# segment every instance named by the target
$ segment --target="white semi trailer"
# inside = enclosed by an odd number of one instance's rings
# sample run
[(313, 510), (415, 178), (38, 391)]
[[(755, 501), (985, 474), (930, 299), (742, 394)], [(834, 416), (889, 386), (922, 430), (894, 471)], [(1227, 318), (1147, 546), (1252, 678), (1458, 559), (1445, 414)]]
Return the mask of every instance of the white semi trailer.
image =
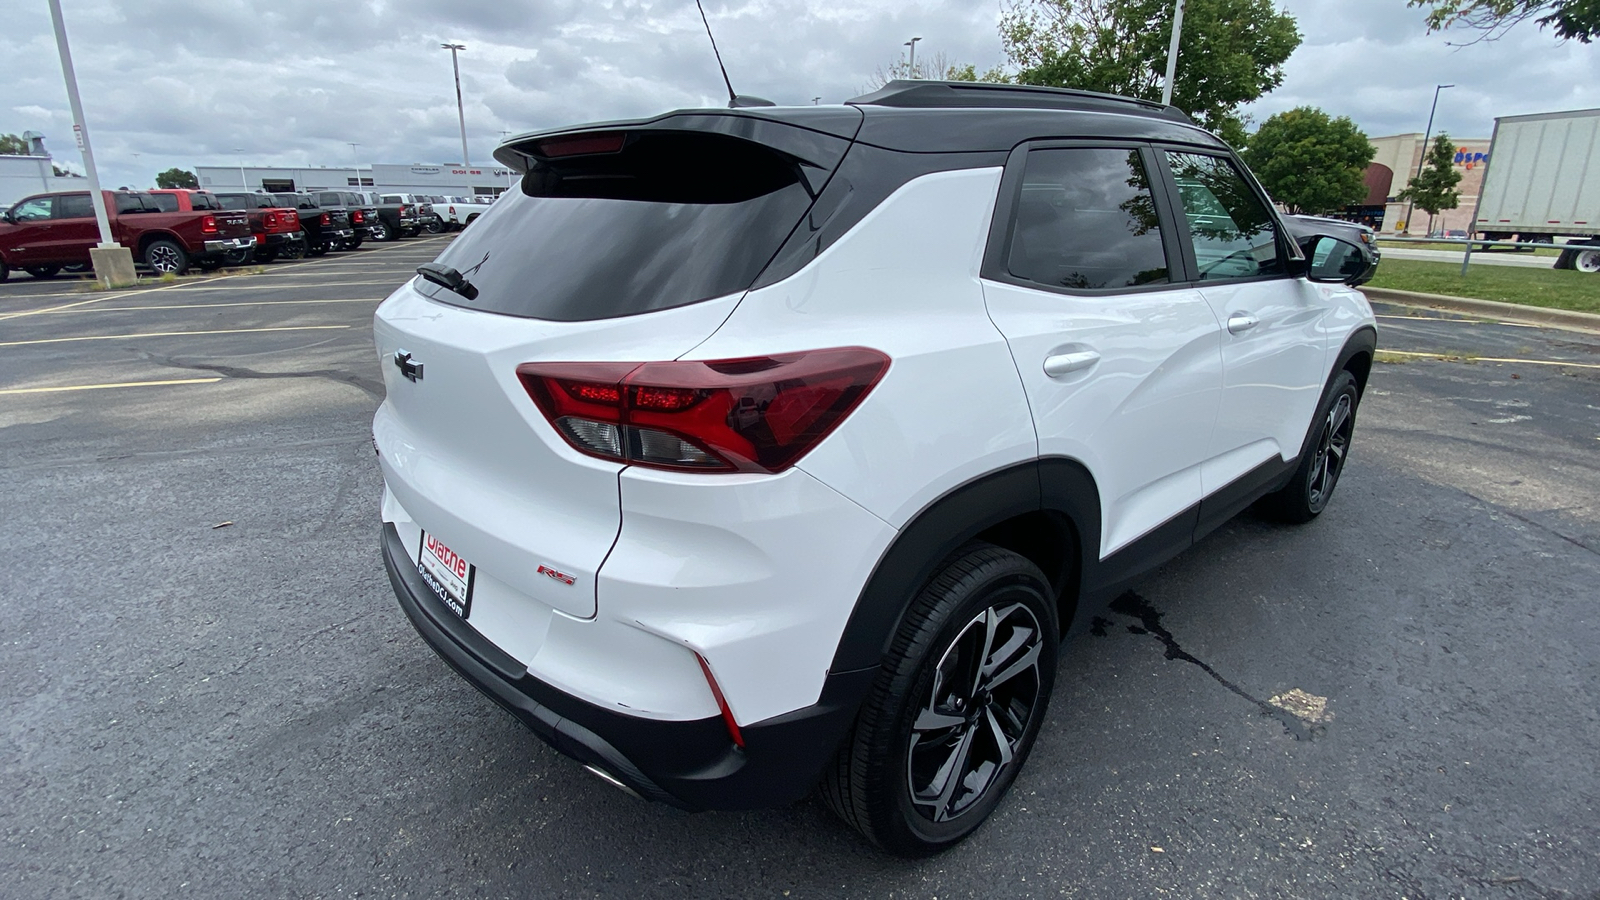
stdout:
[(1497, 118), (1474, 228), (1487, 240), (1505, 240), (1516, 234), (1518, 240), (1551, 243), (1566, 237), (1566, 246), (1554, 267), (1600, 273), (1600, 109), (1594, 109)]

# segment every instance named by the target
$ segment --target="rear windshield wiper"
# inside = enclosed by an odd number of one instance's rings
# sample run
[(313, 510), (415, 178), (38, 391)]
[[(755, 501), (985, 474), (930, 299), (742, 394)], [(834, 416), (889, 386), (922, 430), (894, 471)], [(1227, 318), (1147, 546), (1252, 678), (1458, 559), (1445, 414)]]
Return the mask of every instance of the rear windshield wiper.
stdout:
[(468, 300), (474, 300), (478, 295), (478, 289), (458, 271), (452, 267), (435, 263), (426, 263), (416, 268), (417, 273), (427, 280), (459, 295)]

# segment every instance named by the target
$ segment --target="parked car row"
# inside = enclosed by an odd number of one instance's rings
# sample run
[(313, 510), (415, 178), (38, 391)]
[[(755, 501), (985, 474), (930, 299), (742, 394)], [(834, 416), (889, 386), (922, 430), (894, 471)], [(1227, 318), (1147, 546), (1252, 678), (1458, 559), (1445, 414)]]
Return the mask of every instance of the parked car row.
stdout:
[[(448, 225), (427, 205), (408, 195), (381, 195), (371, 192), (337, 190), (283, 193), (160, 189), (147, 191), (103, 191), (113, 238), (132, 252), (136, 262), (159, 274), (185, 274), (192, 266), (208, 271), (225, 266), (323, 255), (329, 252), (356, 249), (366, 240), (385, 241), (446, 230)], [(4, 212), (0, 226), (0, 281), (18, 268), (38, 278), (52, 278), (64, 269), (84, 267), (100, 237), (90, 193), (83, 191), (39, 194), (25, 198)], [(438, 218), (437, 228), (427, 227)]]

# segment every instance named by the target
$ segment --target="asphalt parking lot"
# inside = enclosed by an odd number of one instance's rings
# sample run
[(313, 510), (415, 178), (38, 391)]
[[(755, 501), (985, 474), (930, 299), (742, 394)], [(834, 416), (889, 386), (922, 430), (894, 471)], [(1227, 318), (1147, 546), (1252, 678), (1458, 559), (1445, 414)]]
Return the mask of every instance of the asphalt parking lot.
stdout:
[(912, 863), (872, 853), (814, 798), (775, 812), (688, 815), (628, 798), (549, 749), (448, 669), (414, 633), (394, 601), (377, 552), (379, 480), (368, 432), (382, 389), (369, 329), (373, 307), (449, 239), (441, 236), (273, 267), (266, 273), (102, 294), (65, 280), (0, 284), (0, 497), (4, 497), (0, 675), (0, 896), (21, 898), (220, 897), (1227, 897), (1600, 898), (1600, 336), (1382, 308), (1380, 343), (1395, 354), (1375, 369), (1338, 497), (1315, 524), (1284, 529), (1248, 512), (1134, 587), (1093, 632), (1066, 644), (1045, 732), (1011, 796), (973, 839), (941, 857)]

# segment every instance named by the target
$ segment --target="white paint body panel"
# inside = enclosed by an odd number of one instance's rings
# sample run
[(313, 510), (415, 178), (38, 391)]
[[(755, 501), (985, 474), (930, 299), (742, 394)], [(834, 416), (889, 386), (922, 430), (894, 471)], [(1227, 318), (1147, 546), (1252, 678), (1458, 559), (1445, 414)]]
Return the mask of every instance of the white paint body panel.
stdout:
[[(1037, 424), (1040, 456), (1073, 458), (1088, 469), (1100, 488), (1102, 510), (1100, 555), (1102, 559), (1200, 501), (1204, 491), (1201, 477), (1220, 400), (1222, 380), (1221, 326), (1198, 291), (1187, 288), (1091, 296), (1071, 295), (986, 280), (983, 285), (991, 317), (1008, 339)], [(1043, 361), (1052, 356), (1091, 351), (1101, 356), (1097, 363), (1059, 377), (1046, 374)]]
[(1600, 235), (1600, 109), (1497, 118), (1475, 228), (1480, 231), (1588, 235)]
[(782, 282), (750, 293), (722, 328), (688, 357), (698, 359), (729, 358), (792, 350), (857, 345), (884, 351), (893, 359), (889, 371), (860, 407), (832, 434), (798, 462), (798, 466), (897, 528), (940, 496), (965, 482), (1036, 455), (1037, 445), (1029, 410), (1004, 339), (986, 315), (978, 274), (1001, 171), (995, 168), (938, 173), (915, 179), (898, 190), (802, 271)]
[(1297, 456), (1326, 382), (1330, 339), (1323, 326), (1331, 307), (1317, 286), (1303, 279), (1277, 278), (1260, 281), (1201, 285), (1199, 291), (1222, 324), (1239, 312), (1255, 318), (1258, 324), (1239, 333), (1221, 332), (1224, 385), (1219, 413), (1202, 475), (1206, 494), (1212, 493), (1261, 464), (1275, 458), (1285, 462)]

